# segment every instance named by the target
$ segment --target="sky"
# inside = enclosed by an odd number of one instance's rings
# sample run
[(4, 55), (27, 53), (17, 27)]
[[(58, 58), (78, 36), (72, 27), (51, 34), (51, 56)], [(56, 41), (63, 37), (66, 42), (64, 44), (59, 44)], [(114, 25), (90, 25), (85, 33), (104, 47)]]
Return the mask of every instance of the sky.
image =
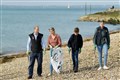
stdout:
[(48, 6), (49, 5), (69, 5), (67, 4), (74, 5), (81, 5), (85, 4), (85, 3), (93, 5), (92, 4), (100, 5), (99, 4), (107, 5), (106, 4), (114, 5), (112, 4), (116, 5), (114, 4), (120, 4), (120, 0), (0, 0), (0, 4), (1, 3), (0, 5), (21, 5), (21, 6), (26, 5), (24, 6), (34, 5), (35, 6), (44, 5)]

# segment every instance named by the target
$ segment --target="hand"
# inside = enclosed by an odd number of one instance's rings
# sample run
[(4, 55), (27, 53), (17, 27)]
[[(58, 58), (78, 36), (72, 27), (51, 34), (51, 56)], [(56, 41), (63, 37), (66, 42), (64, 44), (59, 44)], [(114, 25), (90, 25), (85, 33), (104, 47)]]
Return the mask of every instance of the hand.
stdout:
[(96, 45), (94, 43), (94, 50), (96, 50)]
[(50, 45), (49, 46), (50, 48), (54, 48)]
[(44, 56), (46, 54), (46, 50), (44, 48), (43, 52)]
[(58, 48), (59, 46), (58, 45), (53, 48)]
[(70, 55), (71, 49), (71, 48), (68, 48), (68, 52)]
[(31, 52), (30, 51), (26, 51), (26, 54), (29, 55), (30, 55)]
[(81, 52), (81, 48), (79, 48), (79, 55)]

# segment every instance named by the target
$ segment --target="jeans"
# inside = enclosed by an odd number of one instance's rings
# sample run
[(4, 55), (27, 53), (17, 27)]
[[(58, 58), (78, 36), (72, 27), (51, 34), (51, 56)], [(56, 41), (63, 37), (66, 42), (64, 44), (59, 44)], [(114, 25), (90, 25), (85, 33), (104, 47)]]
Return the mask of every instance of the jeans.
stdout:
[(78, 70), (78, 56), (79, 50), (75, 50), (74, 52), (72, 49), (72, 56), (73, 66), (73, 70)]
[(40, 53), (31, 53), (29, 57), (29, 65), (28, 69), (29, 73), (28, 71), (29, 76), (33, 76), (33, 71), (35, 60), (36, 59), (37, 59), (37, 63), (38, 65), (37, 70), (37, 74), (40, 75), (42, 74), (42, 66), (43, 56), (42, 52)]
[(53, 67), (51, 61), (52, 53), (53, 49), (50, 49), (50, 73), (51, 75), (53, 71)]
[(99, 59), (98, 57), (99, 62), (99, 66), (103, 67), (102, 66), (102, 50), (104, 54), (104, 66), (108, 65), (107, 64), (108, 51), (108, 45), (106, 44), (102, 44), (104, 45), (97, 46), (98, 53)]
[[(53, 67), (51, 61), (52, 53), (53, 49), (51, 47), (50, 52), (50, 73), (51, 75), (53, 71)], [(60, 68), (60, 71), (62, 71), (62, 65)]]

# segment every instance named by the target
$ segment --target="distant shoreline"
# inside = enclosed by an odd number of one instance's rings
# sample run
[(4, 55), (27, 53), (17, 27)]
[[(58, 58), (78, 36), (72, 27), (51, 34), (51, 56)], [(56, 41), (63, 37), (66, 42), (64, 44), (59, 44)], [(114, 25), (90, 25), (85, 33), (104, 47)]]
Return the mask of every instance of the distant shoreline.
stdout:
[[(27, 55), (26, 56), (25, 52), (20, 52), (16, 54), (15, 53), (11, 54), (0, 55), (0, 65), (2, 63), (9, 62), (16, 58), (26, 57)], [(115, 30), (117, 31), (111, 31), (110, 34), (113, 34), (120, 33), (120, 30)], [(92, 37), (87, 37), (89, 38), (85, 38), (84, 41), (85, 42), (91, 41), (92, 39)], [(64, 43), (62, 46), (62, 48), (66, 47), (67, 45), (67, 43)], [(48, 48), (47, 51), (49, 50)]]
[(79, 18), (78, 21), (84, 21), (97, 22), (104, 21), (106, 23), (114, 25), (120, 24), (120, 14), (119, 16), (120, 12), (120, 9), (109, 9), (107, 10), (102, 12), (98, 12), (93, 14), (86, 15)]

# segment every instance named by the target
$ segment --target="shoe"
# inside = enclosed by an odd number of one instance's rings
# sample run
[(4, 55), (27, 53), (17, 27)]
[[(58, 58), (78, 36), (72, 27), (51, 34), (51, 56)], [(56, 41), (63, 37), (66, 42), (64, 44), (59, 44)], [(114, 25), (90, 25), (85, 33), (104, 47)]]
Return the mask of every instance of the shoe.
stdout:
[(32, 76), (28, 76), (28, 79), (32, 79)]
[(50, 73), (49, 72), (48, 77), (53, 75)]
[(78, 72), (78, 69), (74, 69), (74, 73)]
[(77, 73), (78, 71), (79, 70), (74, 70), (74, 73)]
[(103, 67), (99, 67), (98, 70), (101, 70), (102, 68)]
[(40, 75), (37, 76), (42, 77), (41, 73)]
[(108, 70), (109, 68), (110, 67), (104, 66), (103, 69)]

